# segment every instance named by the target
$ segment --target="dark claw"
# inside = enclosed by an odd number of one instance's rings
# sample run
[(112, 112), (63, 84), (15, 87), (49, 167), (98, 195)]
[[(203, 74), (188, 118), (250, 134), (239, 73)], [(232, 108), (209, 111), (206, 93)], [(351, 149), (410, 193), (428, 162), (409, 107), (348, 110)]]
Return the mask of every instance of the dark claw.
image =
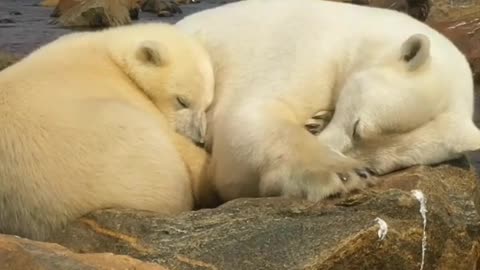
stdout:
[(360, 176), (362, 178), (366, 179), (371, 175), (368, 170), (369, 169), (356, 169), (355, 171), (359, 177)]
[(376, 176), (380, 175), (374, 170), (369, 168), (365, 168), (365, 170), (371, 175)]
[(304, 126), (306, 127), (306, 128), (311, 134), (316, 135), (319, 133), (320, 133), (322, 127), (318, 124), (308, 124)]

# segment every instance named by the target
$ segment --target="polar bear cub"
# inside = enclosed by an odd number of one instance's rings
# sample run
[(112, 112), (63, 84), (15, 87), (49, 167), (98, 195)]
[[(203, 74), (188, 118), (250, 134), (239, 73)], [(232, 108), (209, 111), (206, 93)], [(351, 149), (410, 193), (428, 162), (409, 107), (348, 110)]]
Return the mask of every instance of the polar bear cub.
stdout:
[[(404, 14), (390, 10), (319, 0), (250, 0), (227, 5), (188, 16), (176, 25), (197, 36), (209, 51), (214, 65), (216, 85), (214, 103), (208, 113), (209, 129), (206, 141), (212, 152), (211, 173), (221, 197), (226, 200), (242, 197), (280, 195), (318, 200), (327, 196), (363, 186), (369, 179), (365, 172), (385, 173), (401, 167), (439, 162), (480, 147), (480, 133), (472, 122), (473, 106), (473, 85), (469, 66), (465, 58), (449, 40), (428, 26)], [(324, 131), (316, 137), (306, 131), (303, 126), (317, 111), (334, 111), (333, 118)]]
[(50, 231), (73, 219), (96, 209), (114, 207), (124, 207), (173, 214), (192, 209), (195, 200), (204, 195), (204, 169), (208, 160), (207, 154), (186, 138), (175, 132), (175, 111), (187, 108), (200, 118), (213, 99), (213, 72), (208, 54), (197, 42), (170, 25), (155, 23), (119, 27), (97, 32), (86, 32), (66, 35), (40, 48), (0, 73), (0, 232), (38, 239), (45, 239)]

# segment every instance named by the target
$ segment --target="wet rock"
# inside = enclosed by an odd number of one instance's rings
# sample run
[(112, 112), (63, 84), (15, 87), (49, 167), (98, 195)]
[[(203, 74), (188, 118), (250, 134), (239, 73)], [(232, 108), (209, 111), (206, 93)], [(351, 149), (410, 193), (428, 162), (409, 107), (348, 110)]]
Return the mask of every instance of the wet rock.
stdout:
[[(132, 14), (134, 18), (138, 18), (139, 1), (125, 0), (85, 0), (81, 1), (71, 0), (71, 4), (74, 5), (64, 10), (57, 9), (59, 14), (54, 13), (54, 17), (60, 15), (57, 21), (60, 24), (66, 27), (108, 27), (131, 24)], [(60, 1), (59, 6), (60, 7), (63, 1)]]
[(19, 59), (15, 55), (3, 52), (0, 52), (0, 71), (4, 69), (10, 65), (16, 62)]
[(15, 22), (13, 19), (9, 18), (0, 18), (0, 24), (14, 24)]
[(175, 15), (176, 14), (182, 14), (182, 11), (178, 5), (176, 1), (170, 0), (145, 0), (142, 5), (141, 10), (145, 12), (151, 12), (156, 14), (160, 17), (171, 17)]
[(37, 242), (12, 236), (0, 235), (0, 263), (2, 269), (15, 270), (39, 269), (46, 270), (68, 269), (87, 270), (127, 269), (150, 270), (168, 270), (156, 264), (142, 262), (131, 257), (111, 254), (80, 254), (74, 253), (56, 244)]
[[(464, 158), (454, 162), (433, 167), (415, 167), (386, 176), (382, 184), (373, 189), (348, 196), (317, 203), (276, 198), (238, 199), (227, 203), (217, 209), (206, 209), (188, 213), (174, 218), (163, 217), (152, 213), (126, 210), (105, 210), (92, 213), (71, 224), (51, 239), (77, 252), (109, 252), (128, 255), (147, 262), (155, 262), (173, 269), (420, 269), (423, 260), (424, 269), (473, 269), (480, 256), (480, 219), (474, 203), (478, 191), (476, 175)], [(426, 219), (422, 217), (420, 201), (413, 195), (412, 190), (422, 191), (425, 199)], [(422, 255), (422, 240), (425, 236), (425, 251)]]

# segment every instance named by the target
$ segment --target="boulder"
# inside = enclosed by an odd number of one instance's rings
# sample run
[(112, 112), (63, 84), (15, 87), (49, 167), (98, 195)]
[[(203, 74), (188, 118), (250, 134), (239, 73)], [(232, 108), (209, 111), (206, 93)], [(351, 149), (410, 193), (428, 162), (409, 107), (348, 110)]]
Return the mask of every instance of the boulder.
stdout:
[(278, 198), (239, 199), (231, 201), (215, 209), (204, 209), (174, 217), (166, 217), (147, 212), (115, 209), (96, 211), (70, 224), (50, 239), (76, 252), (89, 253), (109, 252), (131, 256), (146, 262), (154, 262), (171, 269), (420, 269), (421, 265), (426, 269), (474, 269), (480, 257), (480, 219), (477, 211), (479, 199), (476, 174), (465, 158), (436, 166), (417, 166), (385, 176), (383, 182), (377, 187), (342, 198), (334, 198), (318, 203)]
[(430, 7), (430, 2), (427, 0), (333, 0), (331, 1), (343, 2), (361, 5), (365, 5), (375, 7), (391, 9), (406, 13), (415, 18), (421, 21), (425, 21), (429, 13)]
[(61, 0), (56, 2), (58, 2), (58, 3), (55, 7), (54, 11), (52, 12), (51, 17), (59, 17), (63, 14), (68, 10), (76, 6), (77, 5), (81, 4), (83, 0)]
[(53, 7), (57, 6), (60, 1), (61, 0), (42, 0), (44, 1), (40, 2), (40, 5), (46, 7)]
[(427, 17), (427, 22), (442, 22), (463, 20), (463, 19), (472, 17), (473, 16), (480, 16), (480, 6), (477, 1), (471, 0), (431, 0), (431, 7), (428, 18)]
[(38, 242), (7, 235), (0, 235), (0, 264), (2, 269), (15, 270), (31, 270), (35, 269), (50, 270), (65, 269), (88, 270), (128, 269), (147, 270), (168, 270), (158, 265), (150, 263), (145, 263), (127, 256), (115, 255), (110, 253), (94, 254), (80, 254), (72, 252), (61, 246), (56, 244)]
[(149, 12), (157, 14), (160, 17), (170, 17), (175, 15), (176, 14), (182, 14), (182, 11), (178, 5), (179, 4), (175, 1), (171, 0), (144, 0), (141, 9), (144, 12)]
[(480, 41), (480, 6), (475, 1), (469, 0), (436, 0), (432, 2), (432, 7), (426, 22), (430, 25), (449, 38), (466, 56), (472, 68), (474, 79), (478, 82), (480, 78), (480, 49), (478, 45)]
[(59, 18), (55, 21), (65, 27), (110, 27), (128, 24), (130, 24), (132, 19), (138, 19), (139, 5), (140, 1), (136, 0), (61, 0), (55, 11), (53, 12), (52, 16), (59, 16)]

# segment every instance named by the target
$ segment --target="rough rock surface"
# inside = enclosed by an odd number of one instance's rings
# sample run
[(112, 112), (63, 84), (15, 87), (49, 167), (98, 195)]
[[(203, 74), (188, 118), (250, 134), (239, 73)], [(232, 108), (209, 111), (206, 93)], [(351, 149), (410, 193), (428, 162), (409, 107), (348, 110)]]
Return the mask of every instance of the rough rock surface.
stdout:
[(60, 0), (57, 5), (56, 5), (54, 10), (51, 15), (51, 17), (59, 17), (63, 14), (68, 10), (74, 7), (82, 2), (84, 0)]
[(64, 269), (87, 270), (131, 269), (142, 270), (168, 270), (156, 264), (143, 262), (128, 256), (116, 255), (107, 253), (91, 254), (82, 254), (74, 253), (63, 247), (57, 244), (37, 242), (12, 236), (0, 235), (0, 269), (17, 270), (53, 270)]
[[(67, 27), (109, 27), (130, 24), (132, 18), (138, 18), (138, 11), (139, 7), (131, 6), (132, 1), (126, 0), (86, 0), (84, 1), (72, 1), (75, 3), (67, 9), (61, 12), (61, 16), (56, 21), (61, 25)], [(56, 15), (54, 10), (54, 15)]]
[[(162, 217), (151, 213), (126, 210), (109, 210), (97, 211), (78, 220), (51, 239), (77, 252), (112, 252), (118, 254), (126, 254), (144, 261), (154, 262), (171, 269), (419, 269), (422, 262), (422, 239), (424, 235), (424, 220), (420, 212), (420, 203), (412, 194), (412, 190), (422, 190), (426, 199), (426, 246), (423, 269), (473, 269), (480, 257), (480, 219), (474, 204), (477, 192), (477, 178), (465, 159), (434, 167), (415, 167), (386, 176), (383, 184), (371, 190), (319, 203), (273, 198), (234, 200), (216, 209), (207, 209), (185, 214), (175, 218)], [(383, 241), (378, 235), (380, 227), (376, 218), (382, 219), (388, 226), (388, 231)]]
[(480, 3), (475, 0), (436, 0), (432, 2), (432, 7), (426, 22), (433, 27), (438, 30), (452, 40), (467, 57), (473, 70), (474, 77), (477, 82), (480, 78), (480, 49), (478, 45), (480, 41)]
[(330, 0), (332, 1), (349, 3), (368, 6), (384, 8), (395, 10), (408, 14), (413, 17), (421, 21), (425, 21), (429, 13), (430, 8), (430, 4), (428, 0)]
[(433, 0), (435, 1), (430, 0), (432, 6), (431, 7), (428, 18), (427, 17), (427, 22), (439, 22), (461, 20), (473, 16), (480, 16), (480, 4), (478, 0)]
[(142, 5), (141, 10), (144, 12), (149, 12), (154, 13), (161, 17), (170, 17), (176, 14), (181, 14), (182, 12), (176, 1), (170, 0), (145, 0)]

